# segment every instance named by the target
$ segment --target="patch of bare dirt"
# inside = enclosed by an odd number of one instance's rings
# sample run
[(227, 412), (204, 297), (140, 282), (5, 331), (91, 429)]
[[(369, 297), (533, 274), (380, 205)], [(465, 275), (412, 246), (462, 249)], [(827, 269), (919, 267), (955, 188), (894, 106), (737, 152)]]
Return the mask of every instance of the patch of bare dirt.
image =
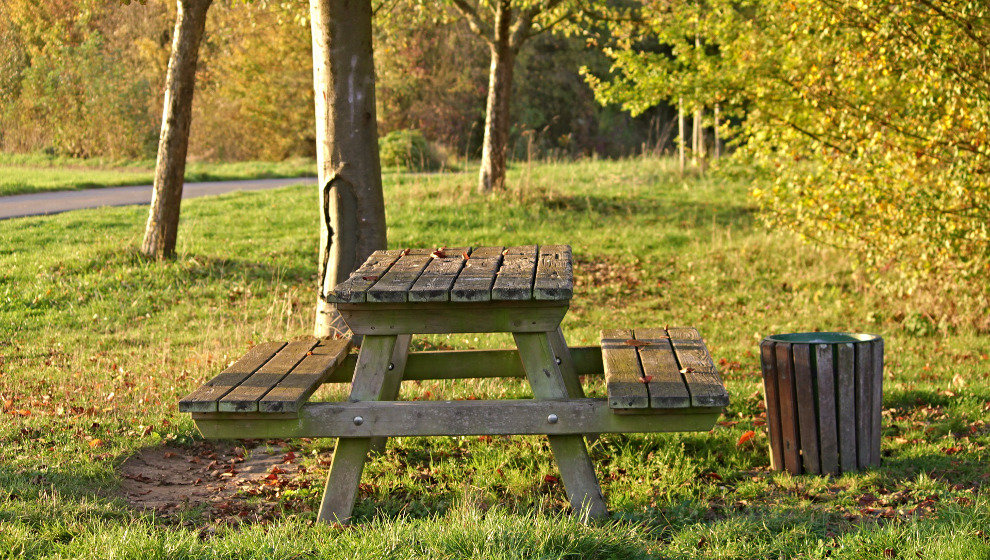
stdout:
[(285, 499), (284, 491), (309, 487), (305, 469), (294, 452), (282, 442), (267, 444), (236, 444), (201, 442), (191, 446), (163, 446), (143, 449), (125, 461), (118, 470), (120, 478), (120, 495), (134, 508), (153, 512), (166, 519), (200, 508), (208, 521), (238, 522), (242, 520), (263, 521), (291, 511), (309, 511), (309, 506), (298, 498)]

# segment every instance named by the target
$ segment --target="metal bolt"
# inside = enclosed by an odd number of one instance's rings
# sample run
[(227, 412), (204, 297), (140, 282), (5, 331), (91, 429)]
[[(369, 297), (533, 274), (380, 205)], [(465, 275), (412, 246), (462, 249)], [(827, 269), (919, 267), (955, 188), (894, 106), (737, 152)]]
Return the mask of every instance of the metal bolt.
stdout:
[(394, 369), (394, 363), (389, 363), (388, 366), (388, 370), (390, 371)]
[(559, 357), (557, 357), (556, 356), (555, 361), (557, 365), (561, 365), (562, 363), (562, 359)]
[(548, 423), (552, 424), (556, 424), (557, 423), (559, 419), (557, 415), (555, 414), (550, 414), (547, 418)]
[(359, 416), (355, 416), (353, 420), (354, 425), (358, 426), (363, 425), (364, 421), (363, 417)]

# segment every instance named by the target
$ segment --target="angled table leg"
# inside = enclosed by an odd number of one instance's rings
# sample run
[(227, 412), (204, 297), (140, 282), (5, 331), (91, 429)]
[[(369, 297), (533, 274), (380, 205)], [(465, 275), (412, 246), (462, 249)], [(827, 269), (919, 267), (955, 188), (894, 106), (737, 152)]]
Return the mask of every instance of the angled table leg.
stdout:
[[(397, 336), (388, 370), (379, 399), (385, 401), (395, 401), (398, 397), (412, 335), (405, 334)], [(386, 437), (372, 437), (370, 447), (371, 453), (381, 453), (385, 451)]]
[[(371, 443), (371, 438), (339, 438), (334, 453), (318, 517), (319, 521), (330, 523), (347, 523), (352, 513), (361, 476)], [(380, 400), (389, 375), (388, 365), (392, 359), (398, 336), (369, 335), (364, 337), (358, 357), (352, 382), (350, 402)]]
[(548, 334), (549, 341), (567, 391), (567, 396), (571, 398), (584, 398), (585, 395), (578, 376), (565, 339), (560, 326), (557, 330)]
[[(580, 515), (594, 518), (606, 516), (607, 510), (583, 437), (579, 435), (548, 436), (550, 444), (564, 483), (572, 509)], [(513, 333), (526, 372), (535, 397), (539, 399), (568, 399), (568, 389), (555, 358), (550, 339), (555, 333)]]

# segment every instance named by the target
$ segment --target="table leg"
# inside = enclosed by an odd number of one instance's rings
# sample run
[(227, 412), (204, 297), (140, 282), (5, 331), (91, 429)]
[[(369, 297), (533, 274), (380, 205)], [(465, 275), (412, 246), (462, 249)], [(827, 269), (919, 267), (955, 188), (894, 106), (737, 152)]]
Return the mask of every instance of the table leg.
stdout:
[[(389, 366), (390, 368), (386, 376), (380, 397), (382, 401), (395, 401), (398, 397), (412, 335), (397, 335)], [(372, 453), (384, 453), (387, 438), (379, 436), (371, 438), (370, 449)]]
[(560, 327), (557, 330), (548, 334), (549, 341), (554, 355), (557, 360), (558, 366), (567, 392), (567, 396), (571, 398), (584, 398), (585, 395), (571, 357), (569, 349)]
[[(318, 518), (319, 521), (330, 523), (347, 523), (352, 513), (361, 476), (371, 443), (371, 438), (339, 438), (334, 453)], [(388, 366), (392, 358), (397, 341), (397, 336), (368, 335), (364, 337), (358, 357), (352, 382), (350, 402), (380, 400), (389, 373)]]
[[(589, 456), (582, 435), (568, 435), (566, 436), (548, 436), (552, 451), (557, 462), (572, 509), (581, 516), (600, 517), (607, 515), (607, 509)], [(555, 355), (551, 345), (551, 338), (555, 333), (513, 333), (518, 349), (536, 399), (568, 399), (568, 388), (555, 359)]]

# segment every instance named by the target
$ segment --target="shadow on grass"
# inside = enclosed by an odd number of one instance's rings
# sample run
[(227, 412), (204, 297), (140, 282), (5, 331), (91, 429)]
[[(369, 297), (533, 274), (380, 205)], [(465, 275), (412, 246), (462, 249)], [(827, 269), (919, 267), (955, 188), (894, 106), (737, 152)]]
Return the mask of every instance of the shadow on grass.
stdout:
[(594, 194), (582, 195), (551, 194), (538, 200), (548, 210), (565, 213), (591, 213), (603, 216), (627, 216), (641, 214), (656, 216), (662, 216), (669, 221), (676, 221), (683, 227), (711, 227), (713, 220), (721, 226), (750, 227), (755, 221), (756, 207), (736, 204), (692, 201), (670, 200), (645, 197), (625, 197)]

